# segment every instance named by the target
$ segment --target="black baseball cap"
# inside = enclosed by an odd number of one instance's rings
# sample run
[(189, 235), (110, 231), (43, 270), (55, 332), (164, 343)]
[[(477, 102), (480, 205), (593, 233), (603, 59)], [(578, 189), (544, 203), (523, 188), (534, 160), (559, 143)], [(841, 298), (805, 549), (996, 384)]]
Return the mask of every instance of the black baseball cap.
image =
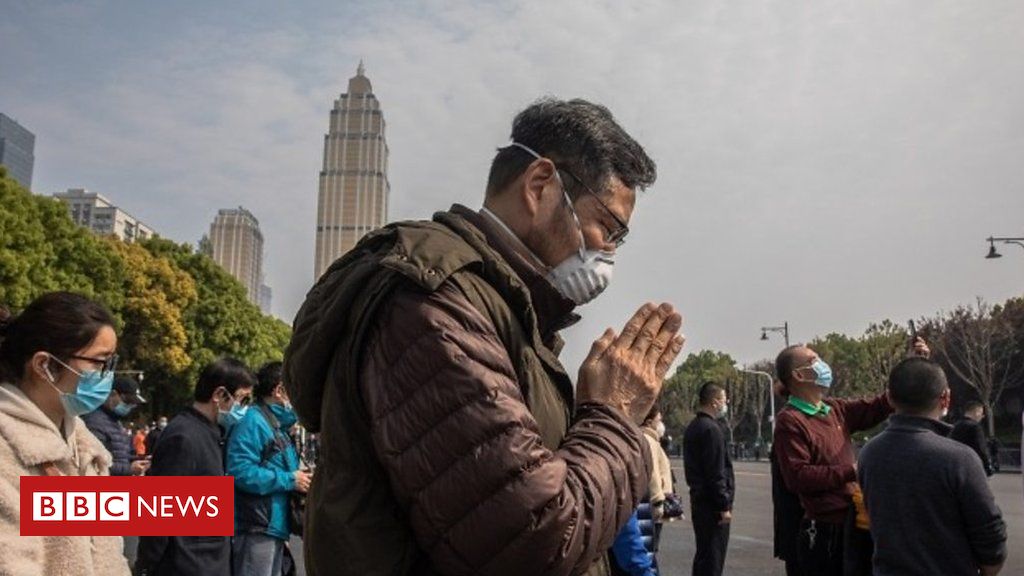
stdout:
[(126, 376), (117, 376), (114, 381), (113, 385), (113, 389), (117, 391), (125, 402), (132, 404), (142, 404), (146, 402), (139, 392), (137, 383), (133, 378)]

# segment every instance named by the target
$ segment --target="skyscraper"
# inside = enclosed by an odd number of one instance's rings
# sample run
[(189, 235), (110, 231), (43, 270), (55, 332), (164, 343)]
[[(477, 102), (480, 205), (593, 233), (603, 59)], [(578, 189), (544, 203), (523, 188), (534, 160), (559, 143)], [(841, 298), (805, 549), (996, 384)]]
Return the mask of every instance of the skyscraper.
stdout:
[(23, 186), (30, 190), (34, 164), (34, 146), (35, 138), (34, 134), (23, 127), (18, 123), (0, 112), (0, 164), (8, 168), (8, 173)]
[(137, 240), (144, 240), (155, 235), (154, 231), (148, 226), (135, 217), (114, 205), (105, 197), (97, 193), (80, 188), (70, 188), (66, 191), (52, 195), (61, 201), (68, 207), (69, 213), (76, 224), (90, 229), (97, 234), (108, 235), (114, 235), (126, 242), (133, 242)]
[(329, 130), (325, 137), (323, 166), (320, 173), (316, 233), (315, 278), (319, 278), (331, 263), (353, 247), (362, 236), (386, 223), (390, 188), (387, 176), (388, 149), (385, 137), (385, 123), (379, 102), (373, 93), (370, 81), (364, 74), (364, 68), (361, 61), (356, 74), (349, 80), (347, 93), (341, 94), (330, 113)]
[(228, 272), (241, 282), (246, 289), (249, 301), (259, 306), (261, 302), (261, 289), (263, 278), (263, 236), (260, 230), (258, 220), (246, 209), (240, 207), (236, 209), (220, 209), (211, 226), (209, 236), (213, 259)]

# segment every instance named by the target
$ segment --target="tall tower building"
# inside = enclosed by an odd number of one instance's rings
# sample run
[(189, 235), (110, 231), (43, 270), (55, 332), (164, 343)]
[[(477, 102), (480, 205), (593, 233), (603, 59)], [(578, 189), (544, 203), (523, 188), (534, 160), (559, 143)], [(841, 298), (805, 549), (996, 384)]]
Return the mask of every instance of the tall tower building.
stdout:
[(323, 166), (320, 173), (316, 233), (315, 278), (319, 278), (332, 262), (352, 248), (362, 236), (386, 223), (390, 188), (387, 176), (388, 149), (385, 137), (385, 123), (379, 102), (373, 93), (370, 81), (364, 74), (364, 67), (360, 61), (356, 75), (349, 80), (347, 93), (341, 94), (330, 113), (329, 130), (325, 137)]
[(246, 289), (249, 301), (259, 306), (261, 302), (261, 289), (263, 278), (263, 236), (260, 230), (258, 220), (246, 209), (240, 207), (236, 209), (220, 209), (211, 226), (209, 236), (213, 259), (228, 272), (241, 282)]
[(6, 115), (0, 113), (0, 163), (8, 169), (9, 175), (27, 189), (31, 189), (31, 183), (34, 165), (34, 148), (35, 138), (34, 134)]

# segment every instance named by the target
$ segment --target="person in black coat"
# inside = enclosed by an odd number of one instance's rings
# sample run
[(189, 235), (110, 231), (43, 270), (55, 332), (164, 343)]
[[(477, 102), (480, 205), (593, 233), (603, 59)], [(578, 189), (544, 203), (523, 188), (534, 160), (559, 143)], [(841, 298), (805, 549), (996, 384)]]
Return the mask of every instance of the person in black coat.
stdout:
[[(193, 405), (180, 413), (170, 421), (155, 448), (149, 476), (221, 476), (225, 475), (223, 450), (225, 437), (233, 424), (240, 420), (251, 398), (256, 376), (242, 363), (232, 358), (222, 358), (205, 367), (195, 387)], [(218, 576), (231, 574), (231, 553), (230, 536), (150, 536), (140, 538), (135, 574), (153, 576), (187, 575), (192, 576)]]
[(987, 476), (992, 476), (994, 472), (986, 441), (985, 433), (980, 423), (985, 417), (984, 407), (980, 402), (972, 401), (965, 404), (964, 417), (953, 427), (950, 438), (970, 447), (980, 458)]
[(117, 376), (114, 381), (112, 389), (105, 403), (98, 409), (81, 417), (88, 428), (112, 455), (112, 462), (109, 475), (115, 476), (142, 475), (149, 465), (147, 460), (135, 460), (129, 431), (122, 426), (119, 419), (125, 417), (137, 406), (146, 402), (138, 392), (138, 386), (133, 379), (123, 376)]
[(699, 394), (700, 407), (696, 417), (686, 429), (683, 442), (685, 477), (690, 490), (692, 523), (694, 528), (696, 549), (692, 574), (696, 576), (710, 575), (718, 576), (722, 574), (728, 544), (735, 486), (732, 463), (727, 450), (725, 436), (717, 419), (726, 413), (728, 402), (726, 391), (719, 385), (709, 382), (701, 387)]
[(145, 439), (145, 450), (146, 454), (151, 456), (154, 453), (156, 444), (158, 441), (161, 434), (168, 424), (168, 420), (166, 416), (161, 416), (151, 428)]

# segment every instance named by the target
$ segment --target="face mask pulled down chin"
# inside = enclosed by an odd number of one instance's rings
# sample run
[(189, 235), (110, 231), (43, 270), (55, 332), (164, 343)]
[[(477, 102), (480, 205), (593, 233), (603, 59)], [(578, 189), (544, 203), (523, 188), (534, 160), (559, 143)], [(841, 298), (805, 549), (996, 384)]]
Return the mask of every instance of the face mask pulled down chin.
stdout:
[(582, 254), (576, 253), (555, 267), (546, 276), (558, 292), (578, 305), (583, 305), (593, 300), (605, 290), (612, 280), (614, 269), (614, 254), (609, 252), (597, 250), (586, 250)]

